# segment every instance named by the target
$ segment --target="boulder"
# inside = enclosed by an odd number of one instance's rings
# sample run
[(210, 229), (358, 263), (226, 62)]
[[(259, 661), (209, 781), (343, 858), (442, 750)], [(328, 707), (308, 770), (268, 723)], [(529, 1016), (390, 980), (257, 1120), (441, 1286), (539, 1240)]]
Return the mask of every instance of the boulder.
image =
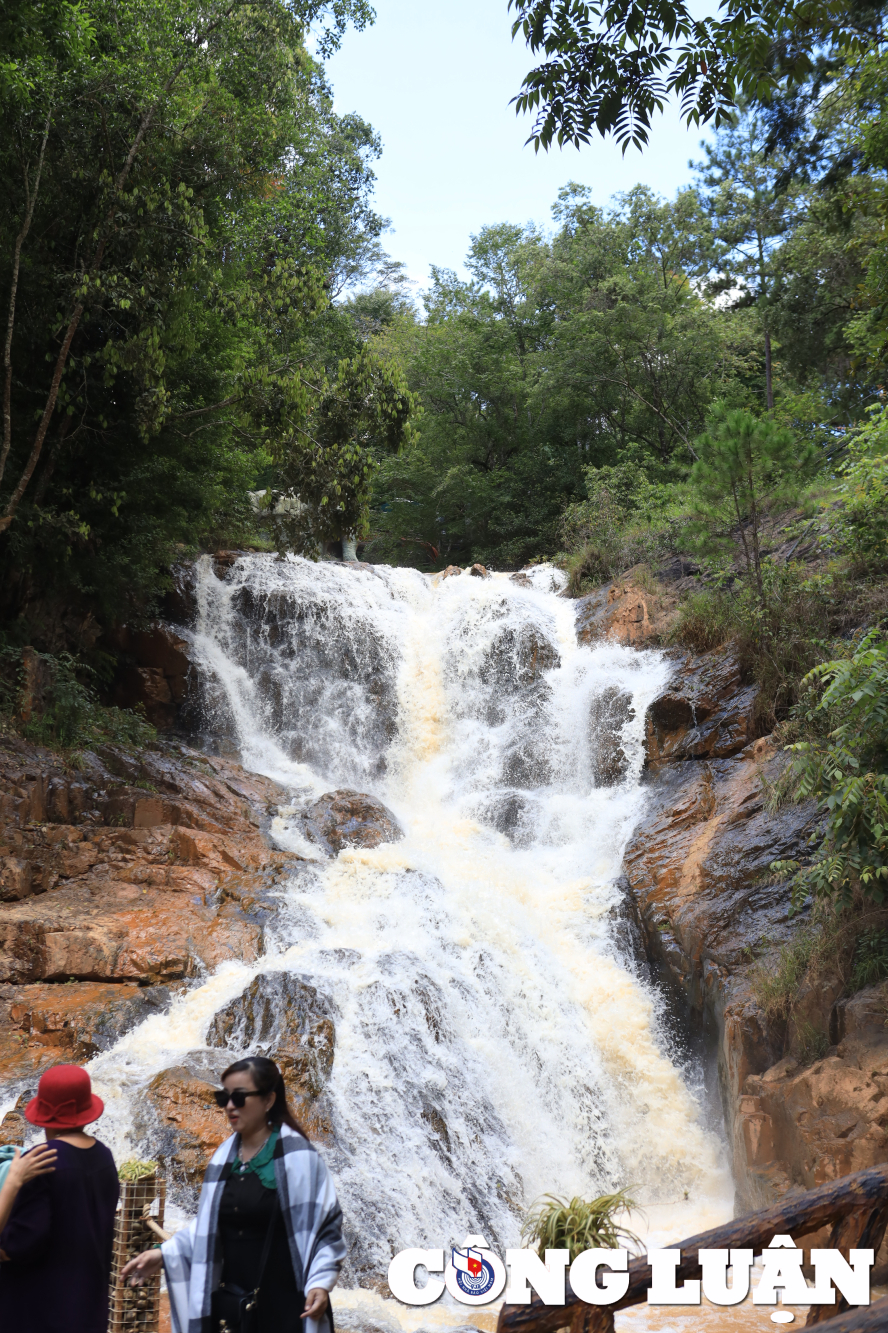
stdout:
[(311, 805), (305, 815), (305, 828), (307, 837), (333, 856), (346, 847), (373, 848), (383, 843), (396, 841), (403, 837), (403, 831), (392, 812), (379, 800), (367, 794), (347, 789), (340, 789), (324, 795)]
[(475, 563), (469, 568), (468, 572), (470, 576), (482, 578), (490, 578), (491, 574), (486, 567), (479, 563)]
[[(134, 1130), (145, 1146), (143, 1150), (164, 1167), (172, 1188), (172, 1196), (181, 1206), (194, 1208), (209, 1158), (229, 1135), (228, 1122), (213, 1100), (213, 1093), (218, 1086), (218, 1073), (212, 1082), (205, 1071), (182, 1065), (166, 1069), (151, 1080), (139, 1105)], [(219, 1074), (225, 1064), (220, 1062)]]
[(440, 576), (442, 580), (450, 577), (462, 575), (462, 571), (461, 567), (454, 565), (448, 565)]
[(759, 688), (744, 684), (739, 663), (731, 648), (721, 648), (700, 656), (685, 654), (674, 659), (673, 669), (664, 691), (649, 707), (646, 722), (646, 747), (648, 764), (656, 768), (664, 763), (683, 759), (724, 758), (741, 752), (756, 736), (755, 704)]
[(251, 1054), (268, 1055), (277, 1062), (282, 1071), (295, 1113), (312, 1136), (329, 1137), (331, 1128), (323, 1095), (331, 1073), (334, 1058), (335, 1029), (329, 1004), (305, 978), (281, 971), (257, 975), (243, 994), (218, 1012), (211, 1023), (207, 1038), (209, 1047), (226, 1047), (232, 1060)]
[(560, 656), (556, 647), (534, 625), (524, 623), (517, 629), (507, 626), (498, 633), (485, 654), (480, 673), (483, 683), (497, 685), (501, 691), (512, 693), (537, 685), (545, 672), (560, 665)]
[(590, 726), (593, 779), (597, 787), (609, 787), (617, 785), (624, 777), (628, 768), (628, 760), (622, 745), (622, 729), (634, 714), (631, 695), (617, 686), (609, 686), (591, 701), (589, 722)]

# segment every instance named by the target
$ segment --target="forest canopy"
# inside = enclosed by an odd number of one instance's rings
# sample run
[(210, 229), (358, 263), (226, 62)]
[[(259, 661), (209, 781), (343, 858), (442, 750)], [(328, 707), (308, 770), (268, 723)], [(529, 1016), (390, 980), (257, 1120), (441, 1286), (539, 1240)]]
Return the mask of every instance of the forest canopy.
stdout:
[[(685, 115), (714, 124), (689, 187), (664, 200), (642, 185), (607, 202), (570, 182), (558, 194), (549, 229), (493, 219), (470, 239), (465, 278), (437, 267), (417, 300), (380, 244), (387, 224), (371, 204), (379, 138), (358, 115), (338, 115), (322, 63), (347, 28), (373, 21), (366, 0), (188, 0), (184, 7), (159, 0), (11, 0), (0, 16), (2, 307), (4, 311), (3, 438), (0, 450), (0, 561), (9, 616), (52, 594), (106, 620), (153, 614), (175, 559), (227, 545), (317, 554), (350, 537), (364, 558), (435, 568), (478, 560), (503, 570), (588, 547), (587, 579), (645, 552), (649, 529), (689, 542), (701, 440), (716, 439), (718, 419), (743, 420), (750, 439), (763, 414), (804, 461), (796, 479), (829, 473), (882, 391), (887, 343), (885, 70), (881, 8), (863, 5), (840, 14), (785, 3), (727, 8), (701, 26), (652, 0), (624, 10), (533, 0), (513, 7), (518, 37), (569, 78), (585, 127), (574, 132), (539, 82), (540, 115), (562, 115), (537, 140), (642, 132), (671, 87), (686, 95)], [(650, 62), (625, 87), (628, 103), (602, 110), (624, 63), (648, 33)], [(630, 515), (638, 528), (628, 546), (612, 536)]]
[(361, 26), (373, 15), (363, 0), (194, 1), (86, 0), (76, 5), (11, 0), (0, 17), (0, 81), (4, 343), (0, 518), (2, 578), (18, 602), (55, 587), (105, 615), (125, 615), (151, 606), (177, 553), (255, 535), (248, 490), (290, 486), (295, 473), (307, 505), (299, 539), (305, 550), (360, 524), (366, 507), (367, 444), (397, 448), (411, 404), (398, 369), (379, 361), (335, 302), (343, 287), (382, 261), (378, 238), (385, 224), (369, 203), (378, 138), (360, 117), (336, 115), (321, 63), (305, 47), (310, 26), (318, 56), (334, 47), (349, 21)]

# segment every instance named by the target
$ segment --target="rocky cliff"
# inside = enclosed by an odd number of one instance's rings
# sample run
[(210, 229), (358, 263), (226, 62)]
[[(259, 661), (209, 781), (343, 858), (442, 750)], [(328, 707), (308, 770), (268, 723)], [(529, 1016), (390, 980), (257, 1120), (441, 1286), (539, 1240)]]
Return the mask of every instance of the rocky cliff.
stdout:
[[(137, 752), (110, 745), (66, 759), (9, 734), (0, 738), (0, 1087), (17, 1101), (0, 1125), (0, 1142), (21, 1143), (26, 1127), (20, 1112), (44, 1069), (57, 1062), (90, 1060), (151, 1014), (165, 1010), (178, 990), (226, 960), (255, 961), (264, 951), (266, 930), (277, 909), (277, 886), (307, 863), (300, 856), (277, 849), (268, 830), (284, 794), (274, 783), (221, 758), (167, 741)], [(322, 1095), (332, 1064), (335, 1040), (334, 1020), (313, 988), (285, 974), (263, 973), (234, 1004), (216, 1014), (206, 1044), (220, 1053), (158, 1072), (139, 1110), (138, 1136), (148, 1151), (168, 1165), (183, 1202), (201, 1179), (208, 1155), (228, 1133), (210, 1098), (222, 1068), (249, 1049), (271, 1052), (285, 1067), (299, 1113), (314, 1138), (330, 1133)], [(304, 832), (321, 859), (346, 845), (374, 846), (401, 836), (393, 815), (374, 799), (350, 790), (327, 793), (304, 811)]]
[[(798, 918), (790, 918), (788, 886), (772, 882), (771, 861), (800, 854), (817, 822), (814, 807), (791, 805), (769, 814), (764, 797), (786, 762), (768, 737), (756, 736), (754, 687), (745, 681), (732, 651), (723, 649), (699, 655), (673, 650), (673, 672), (664, 692), (650, 707), (646, 721), (648, 805), (625, 853), (625, 887), (657, 977), (681, 994), (694, 1027), (708, 1029), (717, 1048), (720, 1087), (740, 1209), (764, 1207), (793, 1187), (807, 1187), (888, 1159), (888, 983), (847, 995), (840, 977), (824, 977), (797, 997), (789, 1023), (770, 1019), (755, 1000), (754, 975), (799, 927)], [(630, 573), (577, 602), (577, 633), (583, 641), (601, 635), (643, 647), (663, 638), (676, 602), (675, 582), (667, 595), (643, 587)]]

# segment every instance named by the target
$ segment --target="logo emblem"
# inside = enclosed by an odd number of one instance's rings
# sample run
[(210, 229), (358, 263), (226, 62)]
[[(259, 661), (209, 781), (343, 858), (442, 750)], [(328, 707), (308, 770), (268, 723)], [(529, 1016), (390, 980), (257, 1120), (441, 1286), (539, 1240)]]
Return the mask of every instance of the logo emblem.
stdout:
[(464, 1250), (452, 1249), (452, 1264), (458, 1288), (467, 1296), (476, 1297), (485, 1295), (492, 1287), (496, 1277), (493, 1267), (482, 1255), (480, 1250), (468, 1247)]

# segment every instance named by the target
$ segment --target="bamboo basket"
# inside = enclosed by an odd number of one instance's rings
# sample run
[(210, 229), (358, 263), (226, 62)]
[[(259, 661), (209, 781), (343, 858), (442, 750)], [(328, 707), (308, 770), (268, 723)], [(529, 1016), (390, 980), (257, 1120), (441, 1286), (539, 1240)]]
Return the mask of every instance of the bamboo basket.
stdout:
[[(151, 1277), (140, 1287), (122, 1286), (119, 1276), (125, 1264), (157, 1241), (166, 1237), (162, 1230), (167, 1182), (152, 1163), (132, 1164), (145, 1172), (134, 1178), (122, 1178), (121, 1194), (115, 1221), (109, 1312), (108, 1333), (158, 1333), (160, 1308), (160, 1274)], [(128, 1171), (125, 1165), (122, 1174)]]

